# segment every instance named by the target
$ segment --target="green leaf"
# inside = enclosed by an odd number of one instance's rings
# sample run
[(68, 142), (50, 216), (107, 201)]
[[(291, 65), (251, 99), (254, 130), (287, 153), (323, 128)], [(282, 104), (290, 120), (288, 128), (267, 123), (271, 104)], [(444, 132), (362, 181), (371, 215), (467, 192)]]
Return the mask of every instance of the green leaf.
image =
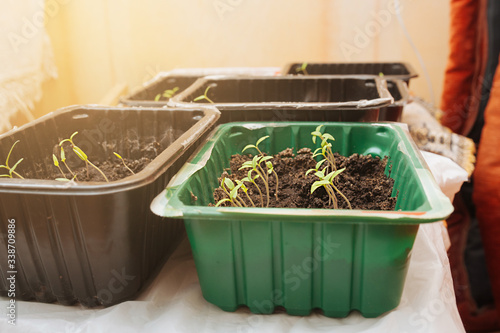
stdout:
[(67, 182), (71, 181), (69, 179), (65, 178), (57, 178), (54, 180), (58, 181)]
[(244, 178), (240, 181), (245, 182), (251, 182), (251, 179), (247, 177)]
[(242, 189), (245, 193), (249, 190), (248, 189), (244, 184), (243, 182), (245, 178), (243, 179), (240, 181), (241, 180), (236, 180), (237, 186)]
[(61, 148), (61, 161), (64, 162), (65, 162), (66, 158), (65, 157), (65, 153), (63, 147), (59, 147)]
[(259, 158), (260, 157), (256, 156), (252, 159), (252, 168), (255, 169), (256, 169), (258, 162)]
[(265, 156), (261, 158), (260, 162), (264, 162), (272, 159), (274, 158), (271, 156)]
[(238, 195), (239, 186), (237, 186), (233, 188), (230, 192), (230, 197), (233, 199), (235, 199)]
[(262, 142), (268, 138), (269, 138), (268, 134), (267, 136), (262, 137), (256, 142), (256, 146), (257, 146)]
[(328, 185), (329, 183), (328, 181), (324, 180), (321, 180), (314, 182), (311, 187), (311, 194), (318, 188), (322, 186)]
[(155, 102), (159, 101), (162, 95), (161, 94), (157, 94), (154, 99), (154, 101), (157, 101)]
[(310, 169), (306, 171), (305, 175), (307, 176), (309, 173), (314, 172), (317, 170), (315, 169)]
[(73, 150), (78, 157), (84, 161), (87, 161), (88, 159), (87, 155), (78, 147), (77, 146), (73, 146)]
[(242, 151), (243, 152), (248, 149), (252, 148), (256, 148), (254, 149), (258, 148), (254, 145), (250, 144), (246, 146), (245, 146)]
[(215, 206), (215, 207), (219, 207), (222, 203), (227, 202), (231, 202), (231, 200), (227, 198), (220, 200)]
[(244, 162), (240, 168), (237, 170), (240, 170), (248, 168), (253, 168), (252, 163), (252, 161), (247, 161), (245, 162)]
[(120, 159), (123, 159), (122, 156), (115, 152), (113, 152), (114, 155)]
[(273, 166), (271, 162), (267, 161), (269, 162), (266, 162), (266, 166), (268, 169), (268, 173), (271, 174), (273, 170)]
[(327, 140), (335, 141), (335, 138), (333, 136), (328, 133), (324, 133), (323, 136), (324, 139)]
[(206, 98), (204, 97), (206, 96), (203, 95), (199, 96), (194, 99), (193, 98), (193, 102), (195, 102), (201, 100)]
[(59, 163), (57, 157), (56, 158), (55, 154), (52, 155), (53, 159), (53, 162), (56, 167), (59, 167)]
[(319, 169), (321, 166), (326, 160), (327, 159), (324, 159), (320, 161), (316, 164), (315, 169), (318, 170), (319, 170)]
[(316, 171), (315, 174), (318, 178), (322, 179), (325, 178), (324, 171), (324, 169), (320, 171)]
[(320, 133), (320, 135), (322, 135), (321, 130), (324, 126), (325, 125), (318, 125), (315, 130), (315, 131)]
[(20, 140), (16, 140), (18, 141), (15, 141), (11, 147), (6, 159), (6, 163), (5, 163), (7, 167), (10, 164), (8, 163), (12, 152), (15, 146), (19, 141), (20, 143)]
[(232, 179), (226, 178), (224, 178), (224, 183), (228, 189), (229, 188), (231, 190), (235, 187), (234, 183), (230, 180)]
[(18, 165), (22, 162), (24, 158), (22, 158), (16, 162), (12, 168), (10, 168), (10, 174), (12, 174)]

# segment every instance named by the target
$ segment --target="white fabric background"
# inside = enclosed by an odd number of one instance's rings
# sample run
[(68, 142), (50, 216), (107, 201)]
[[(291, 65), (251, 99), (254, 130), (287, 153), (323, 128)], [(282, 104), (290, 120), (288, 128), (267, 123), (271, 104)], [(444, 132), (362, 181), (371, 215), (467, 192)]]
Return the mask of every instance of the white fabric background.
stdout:
[(41, 96), (41, 85), (44, 80), (58, 75), (53, 60), (53, 56), (49, 38), (45, 31), (44, 22), (50, 16), (50, 12), (45, 13), (44, 0), (2, 0), (0, 4), (0, 49), (0, 133), (12, 128), (8, 118), (17, 112), (22, 112), (29, 121), (34, 119), (30, 112), (33, 107), (34, 102), (39, 100)]
[[(456, 305), (449, 263), (446, 253), (448, 239), (446, 231), (441, 222), (422, 225), (419, 230), (413, 250), (401, 303), (396, 309), (378, 318), (365, 320), (359, 313), (354, 313), (343, 319), (328, 318), (316, 313), (306, 317), (295, 317), (282, 313), (270, 315), (254, 315), (246, 309), (240, 309), (234, 313), (225, 312), (203, 299), (188, 241), (184, 241), (165, 265), (154, 281), (140, 296), (137, 300), (125, 302), (105, 309), (86, 309), (78, 305), (69, 307), (53, 304), (44, 304), (33, 302), (17, 302), (17, 326), (8, 325), (5, 315), (0, 318), (0, 332), (194, 332), (198, 333), (219, 332), (263, 333), (268, 332), (328, 332), (349, 333), (359, 332), (408, 333), (412, 332), (443, 333), (465, 332), (460, 319)], [(449, 188), (455, 188), (467, 178), (465, 171), (449, 159), (426, 152), (425, 157), (445, 194), (450, 192)], [(0, 307), (5, 314), (8, 299), (0, 297)], [(443, 177), (445, 170), (447, 177)]]

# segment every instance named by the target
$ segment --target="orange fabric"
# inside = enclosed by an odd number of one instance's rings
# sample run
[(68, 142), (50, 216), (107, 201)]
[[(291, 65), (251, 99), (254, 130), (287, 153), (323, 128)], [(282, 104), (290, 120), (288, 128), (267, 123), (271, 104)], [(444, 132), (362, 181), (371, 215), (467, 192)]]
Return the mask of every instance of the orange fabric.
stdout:
[(482, 237), (494, 296), (497, 309), (500, 315), (500, 149), (500, 65), (496, 71), (489, 100), (485, 110), (485, 124), (483, 128), (481, 140), (479, 145), (477, 162), (474, 177), (474, 190), (473, 197)]
[(441, 102), (441, 109), (445, 112), (440, 122), (456, 133), (466, 135), (474, 123), (478, 111), (481, 88), (482, 75), (486, 61), (486, 17), (486, 0), (451, 0), (450, 52), (446, 69), (444, 87)]

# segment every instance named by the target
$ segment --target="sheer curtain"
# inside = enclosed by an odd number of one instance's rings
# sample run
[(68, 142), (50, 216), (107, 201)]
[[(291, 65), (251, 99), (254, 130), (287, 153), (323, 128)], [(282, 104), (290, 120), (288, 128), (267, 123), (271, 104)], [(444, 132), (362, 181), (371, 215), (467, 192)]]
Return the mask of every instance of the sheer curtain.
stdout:
[(10, 120), (12, 116), (19, 112), (29, 120), (35, 119), (31, 113), (34, 103), (41, 98), (41, 86), (43, 81), (58, 76), (53, 60), (53, 56), (49, 38), (45, 30), (44, 23), (47, 19), (47, 15), (51, 15), (50, 7), (45, 8), (45, 0), (9, 0), (0, 2), (0, 52), (0, 133), (12, 128)]

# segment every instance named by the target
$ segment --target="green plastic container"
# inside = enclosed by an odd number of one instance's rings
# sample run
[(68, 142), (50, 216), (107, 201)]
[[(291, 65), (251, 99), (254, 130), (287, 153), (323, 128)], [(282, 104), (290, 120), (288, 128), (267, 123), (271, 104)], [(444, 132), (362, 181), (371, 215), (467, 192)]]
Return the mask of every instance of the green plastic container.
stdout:
[(387, 170), (395, 181), (393, 194), (399, 193), (395, 211), (373, 211), (312, 209), (207, 207), (208, 203), (213, 202), (212, 192), (223, 169), (228, 167), (231, 155), (241, 152), (244, 146), (265, 135), (271, 136), (261, 144), (263, 151), (274, 154), (288, 147), (306, 147), (315, 148), (310, 135), (318, 123), (297, 122), (293, 123), (233, 123), (221, 125), (214, 134), (172, 180), (166, 190), (153, 201), (151, 208), (157, 215), (184, 218), (203, 294), (206, 300), (227, 311), (233, 311), (245, 304), (253, 313), (272, 313), (276, 306), (282, 306), (291, 315), (307, 315), (315, 308), (322, 309), (325, 315), (331, 317), (345, 317), (353, 310), (358, 310), (366, 317), (376, 317), (396, 307), (400, 301), (412, 248), (419, 224), (445, 219), (452, 211), (452, 205), (440, 190), (417, 149), (406, 132), (396, 124), (336, 123), (325, 123), (325, 131), (337, 138), (332, 149), (344, 155), (356, 153), (390, 157)]

